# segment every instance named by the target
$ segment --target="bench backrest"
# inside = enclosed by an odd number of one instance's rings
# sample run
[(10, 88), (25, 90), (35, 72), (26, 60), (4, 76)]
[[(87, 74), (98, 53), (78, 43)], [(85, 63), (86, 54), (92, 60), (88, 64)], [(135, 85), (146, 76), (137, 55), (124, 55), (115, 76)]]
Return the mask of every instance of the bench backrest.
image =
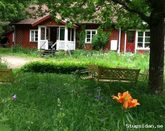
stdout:
[(140, 70), (141, 69), (135, 69), (119, 68), (105, 68), (99, 67), (98, 70), (98, 79), (102, 79), (117, 80), (121, 80), (132, 81), (136, 82), (138, 78)]
[(14, 79), (12, 69), (0, 69), (0, 82), (13, 82)]

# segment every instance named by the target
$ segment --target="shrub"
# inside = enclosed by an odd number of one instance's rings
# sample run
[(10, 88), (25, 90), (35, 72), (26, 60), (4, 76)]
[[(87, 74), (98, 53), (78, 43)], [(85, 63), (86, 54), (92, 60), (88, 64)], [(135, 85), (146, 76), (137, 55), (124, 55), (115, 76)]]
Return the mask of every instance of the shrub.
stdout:
[(26, 72), (44, 73), (56, 73), (69, 74), (75, 72), (77, 70), (84, 69), (84, 66), (82, 65), (74, 65), (63, 63), (56, 63), (44, 61), (42, 62), (33, 62), (24, 66), (25, 67), (21, 68), (21, 71)]
[(97, 34), (95, 35), (94, 36), (92, 40), (93, 48), (97, 50), (103, 49), (109, 40), (109, 36), (110, 34), (106, 32), (105, 32), (101, 29), (99, 29)]

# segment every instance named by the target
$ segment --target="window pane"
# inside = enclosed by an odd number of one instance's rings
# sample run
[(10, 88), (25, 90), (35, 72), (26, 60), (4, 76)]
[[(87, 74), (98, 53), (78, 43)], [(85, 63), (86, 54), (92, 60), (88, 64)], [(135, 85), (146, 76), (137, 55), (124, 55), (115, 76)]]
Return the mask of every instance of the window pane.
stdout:
[(74, 29), (72, 29), (72, 39), (70, 40), (74, 41)]
[(35, 41), (38, 41), (38, 31), (35, 31)]
[(74, 41), (74, 29), (70, 29), (69, 27), (68, 32), (68, 41)]
[(143, 36), (143, 32), (138, 32), (138, 36)]
[(138, 42), (143, 42), (143, 38), (141, 37), (139, 37), (138, 40)]
[(50, 32), (50, 28), (47, 28), (46, 31), (46, 39), (49, 39), (50, 35), (49, 32), (50, 34), (49, 30)]
[(145, 42), (150, 42), (150, 38), (145, 38)]
[(145, 32), (145, 36), (150, 36), (150, 32)]
[(35, 35), (39, 36), (38, 35), (38, 31), (35, 31)]
[(68, 41), (72, 40), (71, 39), (71, 30), (72, 29), (68, 28)]
[(90, 31), (87, 31), (87, 35), (90, 35)]
[(92, 35), (95, 35), (96, 33), (96, 31), (92, 31)]
[(88, 36), (86, 37), (90, 39), (90, 35), (86, 35)]
[(43, 26), (41, 29), (41, 40), (45, 40), (45, 28)]
[(145, 48), (149, 48), (150, 43), (145, 43)]
[(34, 42), (35, 41), (33, 36), (32, 38), (31, 36), (31, 41)]
[(65, 28), (64, 27), (60, 27), (60, 40), (64, 40), (65, 32)]
[(143, 47), (143, 43), (138, 43), (138, 47), (141, 48)]
[(57, 34), (56, 39), (59, 40), (59, 28), (57, 28)]
[(90, 39), (87, 39), (87, 42), (90, 42)]
[(34, 31), (31, 31), (31, 41), (34, 41)]

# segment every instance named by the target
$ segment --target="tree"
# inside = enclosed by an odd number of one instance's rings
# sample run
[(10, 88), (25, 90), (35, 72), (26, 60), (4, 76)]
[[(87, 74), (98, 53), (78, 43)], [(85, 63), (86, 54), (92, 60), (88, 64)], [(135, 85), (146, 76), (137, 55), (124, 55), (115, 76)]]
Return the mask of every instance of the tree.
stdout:
[(106, 44), (108, 43), (109, 39), (109, 37), (110, 33), (108, 32), (102, 31), (104, 30), (100, 28), (97, 30), (97, 34), (95, 34), (92, 40), (92, 44), (94, 49), (99, 50), (101, 49), (102, 51), (104, 49)]
[[(4, 16), (4, 9), (3, 3), (15, 3), (14, 6), (20, 3), (26, 5), (29, 1), (47, 4), (53, 16), (60, 14), (62, 18), (67, 18), (71, 21), (78, 22), (78, 23), (82, 20), (89, 20), (93, 19), (96, 21), (94, 22), (103, 21), (106, 23), (113, 23), (113, 21), (117, 21), (116, 25), (120, 27), (128, 29), (128, 28), (135, 27), (143, 26), (143, 20), (147, 23), (150, 29), (151, 34), (150, 49), (149, 74), (149, 86), (151, 90), (155, 93), (163, 93), (163, 83), (164, 61), (164, 41), (165, 29), (164, 25), (165, 11), (165, 0), (24, 0), (26, 1), (17, 0), (13, 2), (9, 2), (12, 0), (1, 0), (0, 5), (0, 21)], [(12, 11), (9, 11), (9, 14), (12, 15)], [(12, 19), (12, 16), (7, 17)]]
[(144, 23), (141, 21), (145, 21), (148, 25), (150, 30), (151, 35), (150, 48), (149, 73), (149, 86), (151, 90), (155, 93), (159, 93), (158, 94), (163, 92), (163, 83), (164, 61), (164, 34), (165, 30), (164, 26), (165, 8), (165, 1), (163, 0), (56, 0), (58, 1), (50, 0), (39, 0), (39, 2), (43, 2), (48, 4), (51, 10), (54, 15), (57, 13), (61, 14), (64, 18), (68, 17), (71, 20), (75, 20), (75, 18), (78, 23), (80, 19), (87, 19), (87, 20), (95, 18), (96, 21), (100, 20), (105, 21), (113, 21), (112, 18), (116, 18), (119, 25), (125, 27), (124, 21), (128, 26), (125, 28), (130, 28), (130, 25), (134, 26), (139, 24), (140, 23)]
[(31, 4), (32, 1), (34, 4), (35, 0), (22, 0), (24, 1), (20, 0), (1, 0), (0, 3), (0, 34), (3, 33), (4, 29), (6, 29), (6, 28), (10, 22), (13, 22), (18, 21), (27, 17), (26, 11), (25, 10), (29, 4)]
[[(114, 3), (120, 4), (123, 8), (132, 13), (136, 14), (143, 20), (148, 23), (150, 30), (151, 35), (150, 48), (150, 52), (149, 71), (149, 86), (152, 91), (159, 94), (163, 92), (163, 83), (164, 63), (164, 47), (165, 25), (164, 21), (165, 15), (165, 1), (163, 0), (113, 0)], [(144, 5), (144, 9), (143, 7)]]

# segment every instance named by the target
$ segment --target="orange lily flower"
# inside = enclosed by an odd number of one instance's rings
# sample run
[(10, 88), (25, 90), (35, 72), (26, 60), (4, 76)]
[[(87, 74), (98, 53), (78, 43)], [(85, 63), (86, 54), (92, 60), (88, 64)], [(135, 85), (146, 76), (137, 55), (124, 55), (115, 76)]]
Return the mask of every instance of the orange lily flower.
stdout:
[(128, 91), (127, 91), (123, 93), (118, 93), (118, 96), (112, 96), (112, 98), (118, 100), (116, 101), (120, 103), (124, 103), (124, 102), (129, 100), (133, 98), (132, 97)]
[(118, 96), (112, 96), (113, 99), (118, 100), (116, 101), (120, 103), (124, 105), (123, 106), (125, 109), (130, 108), (136, 107), (136, 106), (141, 104), (136, 100), (138, 99), (133, 99), (129, 92), (127, 90), (126, 92), (120, 93), (118, 93)]

